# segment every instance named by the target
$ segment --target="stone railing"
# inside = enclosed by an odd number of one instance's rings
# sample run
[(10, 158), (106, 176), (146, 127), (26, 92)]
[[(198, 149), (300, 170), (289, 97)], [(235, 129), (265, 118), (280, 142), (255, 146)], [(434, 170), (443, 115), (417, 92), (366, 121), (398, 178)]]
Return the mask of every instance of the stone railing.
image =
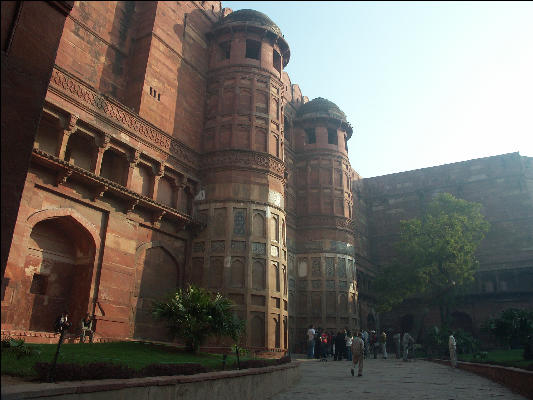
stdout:
[(30, 399), (49, 397), (59, 400), (87, 400), (96, 398), (120, 399), (124, 398), (139, 399), (177, 399), (181, 400), (204, 399), (230, 400), (243, 399), (265, 400), (286, 389), (300, 379), (299, 362), (293, 362), (288, 364), (259, 368), (214, 372), (185, 376), (167, 376), (130, 379), (110, 379), (94, 381), (47, 383), (26, 383), (7, 386), (2, 385), (1, 400)]
[[(496, 365), (488, 364), (465, 362), (458, 361), (457, 368), (471, 372), (484, 377), (488, 378), (509, 388), (513, 391), (529, 398), (533, 398), (533, 371), (529, 371), (517, 368), (500, 366)], [(450, 365), (450, 361), (440, 360), (432, 360), (435, 362), (445, 365)]]

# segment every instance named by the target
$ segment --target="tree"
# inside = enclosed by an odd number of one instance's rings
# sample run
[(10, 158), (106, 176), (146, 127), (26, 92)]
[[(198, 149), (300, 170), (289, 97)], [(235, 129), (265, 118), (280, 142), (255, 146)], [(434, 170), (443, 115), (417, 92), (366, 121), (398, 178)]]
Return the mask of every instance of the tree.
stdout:
[(227, 336), (237, 342), (244, 332), (244, 322), (232, 313), (232, 302), (218, 293), (213, 296), (204, 289), (191, 285), (185, 290), (180, 289), (163, 301), (154, 303), (153, 314), (156, 319), (162, 319), (167, 321), (169, 329), (174, 336), (183, 340), (192, 352), (197, 353), (200, 346), (210, 336)]
[(526, 345), (529, 336), (533, 335), (533, 311), (521, 309), (510, 308), (505, 310), (501, 313), (499, 318), (489, 318), (484, 325), (485, 330), (495, 336), (501, 343), (512, 348)]
[(441, 308), (441, 318), (444, 323), (443, 307), (469, 283), (473, 282), (478, 263), (475, 257), (475, 252), (490, 227), (481, 212), (481, 204), (458, 199), (448, 193), (441, 193), (429, 205), (421, 218), (414, 218), (400, 223), (400, 238), (396, 245), (397, 255), (389, 265), (385, 266), (376, 278), (374, 285), (378, 299), (378, 310), (387, 311), (397, 304), (402, 303), (405, 299), (420, 298), (427, 302), (439, 304)]

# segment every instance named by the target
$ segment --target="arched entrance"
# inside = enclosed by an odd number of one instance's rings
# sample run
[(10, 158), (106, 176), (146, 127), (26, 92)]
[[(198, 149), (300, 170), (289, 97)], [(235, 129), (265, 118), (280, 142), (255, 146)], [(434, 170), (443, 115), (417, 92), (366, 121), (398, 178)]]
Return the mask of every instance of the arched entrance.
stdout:
[(28, 294), (33, 302), (28, 329), (36, 331), (54, 331), (54, 320), (63, 312), (69, 312), (72, 323), (71, 333), (79, 333), (79, 323), (89, 308), (90, 291), (95, 257), (96, 246), (92, 234), (71, 215), (63, 215), (42, 220), (34, 225), (29, 236), (28, 245), (28, 251), (25, 262), (25, 272), (32, 275)]
[(461, 329), (467, 332), (473, 333), (473, 328), (472, 319), (469, 315), (463, 312), (456, 311), (451, 314), (452, 319), (451, 324), (451, 328), (454, 330)]
[(160, 244), (156, 243), (149, 243), (142, 246), (137, 250), (136, 273), (136, 286), (134, 292), (133, 306), (134, 310), (133, 314), (132, 337), (139, 339), (146, 339), (164, 341), (170, 341), (172, 338), (164, 321), (156, 321), (152, 314), (153, 302), (157, 300), (162, 300), (168, 295), (176, 292), (179, 285), (179, 266), (173, 255), (164, 247)]
[(400, 321), (400, 325), (402, 332), (409, 332), (413, 333), (414, 323), (414, 316), (411, 314), (406, 314), (401, 317)]

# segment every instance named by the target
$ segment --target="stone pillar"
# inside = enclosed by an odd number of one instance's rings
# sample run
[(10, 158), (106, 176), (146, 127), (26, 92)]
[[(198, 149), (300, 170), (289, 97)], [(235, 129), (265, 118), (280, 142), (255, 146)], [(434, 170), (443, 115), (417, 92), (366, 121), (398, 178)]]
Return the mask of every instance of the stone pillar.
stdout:
[(152, 194), (152, 198), (155, 202), (157, 199), (157, 195), (159, 183), (159, 181), (164, 174), (165, 167), (164, 164), (160, 164), (157, 172), (154, 177), (154, 181)]
[(56, 156), (64, 161), (69, 138), (70, 138), (71, 134), (75, 132), (77, 123), (79, 116), (74, 114), (70, 114), (69, 118), (66, 124), (65, 128), (60, 135), (60, 141), (57, 152)]
[(97, 154), (95, 162), (94, 171), (95, 175), (100, 176), (102, 162), (104, 153), (109, 147), (111, 136), (106, 134), (102, 137), (98, 147)]
[(131, 153), (130, 159), (126, 187), (131, 190), (132, 190), (132, 183), (133, 175), (134, 171), (140, 160), (140, 156), (141, 152), (138, 150), (135, 150), (132, 155)]

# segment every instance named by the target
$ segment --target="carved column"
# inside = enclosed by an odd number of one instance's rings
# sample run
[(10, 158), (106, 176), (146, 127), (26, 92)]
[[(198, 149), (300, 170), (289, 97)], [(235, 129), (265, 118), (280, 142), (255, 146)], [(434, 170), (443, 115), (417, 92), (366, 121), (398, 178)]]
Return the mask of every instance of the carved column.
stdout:
[(95, 162), (94, 171), (95, 175), (100, 176), (102, 162), (105, 151), (109, 148), (110, 140), (111, 139), (110, 135), (105, 134), (101, 139), (101, 140), (98, 146), (97, 154)]
[(70, 114), (69, 118), (64, 130), (60, 134), (60, 141), (56, 155), (59, 158), (63, 160), (65, 159), (65, 154), (69, 139), (71, 134), (75, 132), (77, 123), (79, 116), (74, 114)]
[(161, 178), (164, 174), (165, 167), (164, 164), (159, 164), (159, 168), (154, 177), (154, 181), (152, 194), (152, 198), (155, 202), (157, 199), (157, 195), (159, 182)]
[(187, 178), (183, 177), (176, 185), (177, 191), (176, 201), (175, 206), (178, 211), (185, 211), (182, 206), (184, 197), (186, 195), (185, 193), (185, 189), (187, 185)]
[(133, 175), (134, 171), (140, 160), (140, 156), (141, 152), (139, 150), (135, 150), (130, 156), (130, 160), (127, 179), (126, 187), (131, 190), (132, 190), (132, 183)]

